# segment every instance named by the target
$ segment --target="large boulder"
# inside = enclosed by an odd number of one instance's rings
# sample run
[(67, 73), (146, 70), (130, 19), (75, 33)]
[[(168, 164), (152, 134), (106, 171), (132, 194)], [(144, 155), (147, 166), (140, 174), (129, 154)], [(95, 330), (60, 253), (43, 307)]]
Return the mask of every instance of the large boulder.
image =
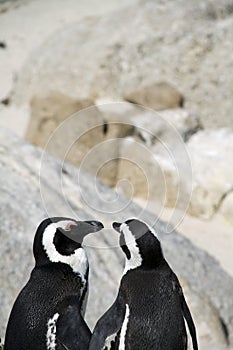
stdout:
[(163, 170), (153, 157), (151, 151), (136, 139), (132, 137), (127, 137), (120, 143), (120, 156), (117, 175), (117, 188), (130, 198), (137, 197), (150, 200), (154, 200), (164, 204), (165, 200), (164, 196), (166, 191)]
[(232, 131), (228, 128), (216, 130), (203, 130), (199, 118), (194, 114), (180, 108), (156, 112), (130, 103), (112, 103), (83, 108), (91, 104), (90, 100), (77, 101), (57, 93), (53, 93), (49, 97), (41, 99), (36, 98), (32, 99), (34, 114), (28, 128), (27, 139), (40, 147), (46, 147), (47, 151), (63, 160), (70, 162), (95, 175), (108, 185), (112, 187), (116, 186), (129, 197), (136, 197), (158, 201), (159, 207), (177, 207), (185, 210), (190, 202), (188, 210), (191, 215), (209, 219), (218, 211), (222, 201), (232, 189), (233, 167), (231, 160), (233, 149)]
[(233, 225), (233, 192), (231, 191), (230, 193), (226, 195), (224, 199), (222, 201), (220, 209), (220, 212), (226, 220), (226, 221), (232, 225)]
[(133, 117), (136, 129), (134, 138), (126, 138), (121, 144), (121, 155), (117, 176), (118, 180), (126, 179), (131, 185), (130, 187), (126, 181), (118, 184), (127, 196), (134, 196), (146, 199), (158, 201), (159, 208), (162, 209), (164, 205), (168, 207), (175, 207), (184, 210), (188, 209), (189, 214), (205, 219), (210, 219), (218, 210), (231, 223), (232, 212), (233, 165), (232, 161), (233, 147), (233, 134), (231, 130), (226, 128), (217, 130), (202, 130), (200, 125), (195, 117), (187, 118), (185, 111), (181, 113), (169, 111), (165, 111), (158, 113), (146, 112), (145, 119), (143, 114)]
[(1, 52), (4, 50), (0, 48), (0, 73), (1, 77), (0, 84), (0, 107), (2, 102), (4, 103), (2, 104), (7, 103), (13, 87), (13, 75), (12, 73), (5, 63), (6, 63), (7, 57), (5, 56), (5, 52)]
[(169, 84), (165, 82), (158, 82), (160, 83), (155, 83), (151, 85), (139, 87), (134, 90), (129, 92), (124, 95), (124, 100), (141, 105), (156, 110), (163, 110), (181, 107), (183, 104), (183, 97), (174, 87)]
[[(22, 70), (15, 85), (13, 101), (20, 103), (29, 103), (31, 97), (43, 94), (49, 95), (53, 90), (73, 99), (84, 99), (89, 98), (93, 100), (101, 98), (113, 100), (121, 100), (131, 91), (142, 90), (144, 86), (156, 86), (160, 81), (173, 86), (184, 94), (185, 106), (199, 115), (204, 126), (209, 127), (227, 126), (232, 127), (232, 114), (233, 72), (230, 52), (233, 51), (233, 27), (232, 12), (227, 0), (221, 1), (221, 6), (225, 9), (224, 14), (216, 17), (208, 15), (208, 10), (201, 0), (188, 2), (184, 0), (178, 2), (168, 1), (164, 3), (151, 0), (140, 0), (127, 8), (119, 10), (101, 17), (90, 17), (59, 30), (35, 51)], [(219, 5), (215, 2), (209, 1), (209, 8), (218, 13)]]
[(233, 185), (233, 164), (232, 160), (233, 148), (233, 134), (231, 130), (227, 129), (221, 129), (217, 130), (206, 130), (200, 131), (192, 136), (188, 142), (187, 147), (192, 161), (193, 175), (193, 187), (192, 196), (189, 209), (190, 214), (205, 218), (210, 218), (219, 208), (224, 198), (232, 191)]
[[(139, 217), (154, 226), (161, 239), (166, 258), (179, 276), (199, 330), (201, 345), (208, 340), (206, 349), (212, 348), (209, 340), (215, 341), (215, 346), (219, 348), (226, 342), (226, 337), (232, 343), (233, 319), (233, 302), (232, 298), (233, 280), (225, 273), (217, 262), (205, 252), (199, 249), (178, 233), (167, 234), (167, 224), (158, 220), (155, 216), (143, 210), (125, 197), (118, 196), (115, 192), (99, 182), (95, 177), (57, 159), (52, 157), (1, 128), (0, 133), (0, 160), (1, 170), (0, 193), (0, 254), (2, 258), (0, 264), (1, 285), (0, 292), (0, 334), (3, 335), (10, 310), (17, 294), (27, 280), (33, 266), (32, 243), (37, 223), (47, 216), (67, 215), (82, 219), (88, 219), (95, 218), (103, 221), (107, 229), (102, 232), (89, 236), (85, 243), (90, 262), (90, 294), (86, 317), (88, 323), (92, 328), (97, 319), (113, 301), (116, 294), (122, 270), (123, 255), (117, 243), (117, 235), (108, 229), (113, 220), (124, 220), (130, 217)], [(198, 315), (203, 308), (206, 315)]]
[[(72, 99), (58, 92), (52, 92), (48, 95), (44, 96), (36, 96), (32, 97), (31, 102), (31, 116), (26, 133), (25, 138), (30, 142), (40, 147), (44, 148), (48, 141), (54, 130), (64, 122), (67, 118), (76, 113), (88, 107), (93, 105), (93, 101), (90, 99), (85, 99), (81, 100), (77, 99)], [(65, 137), (69, 135), (64, 135)]]
[[(177, 206), (183, 209), (187, 207), (190, 197), (192, 189), (192, 166), (185, 141), (186, 141), (202, 127), (197, 116), (183, 109), (174, 109), (157, 112), (140, 108), (129, 118), (135, 129), (133, 136), (126, 138), (121, 143), (119, 164), (117, 177), (120, 187), (126, 195), (157, 201), (161, 210), (164, 206), (173, 207)], [(124, 179), (128, 181), (119, 181)]]
[(20, 2), (21, 2), (23, 1), (15, 0), (0, 0), (0, 13), (3, 13), (18, 6)]
[(148, 146), (152, 146), (154, 144), (163, 142), (165, 144), (175, 145), (180, 141), (186, 142), (190, 138), (192, 134), (196, 133), (198, 130), (202, 129), (202, 125), (199, 117), (195, 114), (185, 109), (178, 108), (174, 109), (170, 109), (157, 112), (151, 110), (141, 109), (130, 118), (132, 122), (137, 129), (138, 133)]
[(132, 125), (120, 123), (118, 117), (118, 123), (114, 123), (114, 107), (111, 113), (107, 112), (103, 106), (100, 111), (96, 106), (93, 106), (93, 101), (89, 99), (73, 99), (57, 92), (53, 92), (46, 96), (34, 96), (31, 101), (31, 117), (26, 134), (26, 139), (35, 145), (45, 149), (51, 154), (75, 165), (81, 166), (84, 171), (90, 172), (97, 176), (105, 183), (110, 186), (114, 186), (116, 182), (116, 178), (118, 163), (119, 151), (118, 147), (109, 147), (109, 143), (111, 139), (124, 137), (131, 133)]

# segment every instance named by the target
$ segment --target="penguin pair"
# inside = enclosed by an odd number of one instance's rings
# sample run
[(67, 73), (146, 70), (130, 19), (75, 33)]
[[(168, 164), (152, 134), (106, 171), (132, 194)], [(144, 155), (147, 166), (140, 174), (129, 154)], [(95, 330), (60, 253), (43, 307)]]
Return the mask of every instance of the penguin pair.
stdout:
[(5, 350), (59, 350), (63, 349), (74, 350), (89, 350), (107, 349), (108, 339), (113, 338), (110, 345), (110, 350), (140, 350), (145, 349), (168, 350), (187, 350), (187, 337), (184, 320), (186, 319), (192, 338), (194, 350), (198, 349), (195, 327), (189, 310), (183, 295), (181, 287), (176, 276), (164, 259), (160, 243), (154, 231), (146, 224), (136, 219), (128, 220), (123, 224), (113, 223), (113, 228), (120, 233), (120, 245), (125, 255), (125, 267), (116, 301), (97, 323), (92, 335), (83, 318), (88, 286), (88, 261), (84, 250), (81, 245), (82, 241), (86, 234), (99, 231), (104, 227), (100, 222), (94, 221), (79, 222), (64, 218), (54, 218), (43, 221), (37, 230), (34, 242), (34, 253), (36, 264), (29, 281), (20, 294), (13, 307), (8, 324), (5, 343)]
[(4, 350), (87, 350), (90, 343), (91, 333), (86, 323), (83, 319), (88, 291), (88, 261), (85, 251), (81, 245), (84, 237), (88, 234), (101, 230), (103, 227), (102, 223), (95, 221), (78, 221), (67, 218), (56, 217), (46, 219), (39, 225), (34, 238), (33, 250), (35, 261), (35, 266), (31, 274), (30, 279), (17, 298), (12, 309), (8, 323), (6, 333)]

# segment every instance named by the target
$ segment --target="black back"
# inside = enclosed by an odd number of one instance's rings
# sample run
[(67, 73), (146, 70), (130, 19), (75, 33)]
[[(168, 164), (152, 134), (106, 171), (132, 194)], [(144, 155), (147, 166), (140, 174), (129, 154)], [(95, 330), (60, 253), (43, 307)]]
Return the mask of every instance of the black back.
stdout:
[(68, 295), (75, 295), (79, 300), (82, 283), (80, 276), (74, 273), (70, 267), (61, 263), (54, 263), (47, 267), (40, 267), (34, 269), (28, 282), (19, 295), (15, 302), (8, 323), (5, 341), (5, 350), (43, 350), (47, 349), (46, 339), (47, 333), (47, 323), (57, 311), (57, 304), (61, 303)]
[[(179, 350), (183, 350), (187, 348), (187, 336), (182, 312), (181, 301), (179, 291), (179, 284), (175, 276), (165, 261), (156, 269), (145, 269), (139, 268), (130, 271), (123, 277), (120, 288), (120, 293), (124, 299), (125, 303), (129, 305), (129, 318), (127, 327), (126, 342), (126, 349), (139, 349), (139, 343), (141, 349)], [(119, 333), (117, 342), (119, 342)]]

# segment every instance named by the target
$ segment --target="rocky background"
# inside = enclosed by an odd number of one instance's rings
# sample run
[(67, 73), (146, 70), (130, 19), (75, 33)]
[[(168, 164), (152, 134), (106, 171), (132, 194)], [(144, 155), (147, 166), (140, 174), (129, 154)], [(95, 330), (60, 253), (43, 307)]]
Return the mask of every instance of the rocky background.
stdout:
[[(160, 233), (167, 258), (180, 278), (197, 326), (201, 349), (213, 349), (232, 348), (233, 340), (232, 273), (233, 225), (233, 56), (233, 2), (229, 0), (184, 1), (158, 0), (96, 1), (54, 0), (18, 0), (14, 1), (0, 1), (0, 144), (1, 179), (0, 184), (1, 213), (0, 218), (1, 253), (0, 272), (0, 335), (3, 339), (8, 315), (14, 299), (26, 280), (33, 265), (31, 246), (36, 225), (46, 215), (71, 215), (70, 211), (84, 218), (95, 216), (110, 226), (111, 221), (138, 216), (154, 225)], [(110, 230), (89, 238), (86, 243), (92, 268), (90, 297), (87, 313), (87, 320), (92, 328), (96, 320), (113, 301), (122, 269), (122, 255)], [(169, 229), (168, 222), (180, 231)], [(35, 146), (46, 149), (45, 154)]]

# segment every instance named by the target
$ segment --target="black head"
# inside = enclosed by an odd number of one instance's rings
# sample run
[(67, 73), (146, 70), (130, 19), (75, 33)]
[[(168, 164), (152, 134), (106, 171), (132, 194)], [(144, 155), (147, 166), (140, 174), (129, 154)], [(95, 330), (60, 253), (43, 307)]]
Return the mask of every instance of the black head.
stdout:
[(157, 266), (164, 260), (161, 247), (160, 242), (154, 230), (150, 226), (143, 222), (136, 219), (130, 219), (122, 223), (113, 222), (112, 226), (120, 235), (120, 245), (126, 256), (126, 265), (125, 269), (127, 270), (135, 268), (141, 266), (152, 268)]
[(47, 264), (50, 262), (61, 262), (70, 265), (73, 270), (79, 270), (80, 265), (87, 265), (87, 260), (84, 249), (82, 247), (82, 243), (84, 238), (87, 234), (99, 231), (103, 228), (103, 224), (97, 221), (78, 221), (70, 218), (62, 217), (55, 217), (51, 218), (48, 218), (41, 222), (37, 229), (34, 241), (33, 250), (37, 266)]

